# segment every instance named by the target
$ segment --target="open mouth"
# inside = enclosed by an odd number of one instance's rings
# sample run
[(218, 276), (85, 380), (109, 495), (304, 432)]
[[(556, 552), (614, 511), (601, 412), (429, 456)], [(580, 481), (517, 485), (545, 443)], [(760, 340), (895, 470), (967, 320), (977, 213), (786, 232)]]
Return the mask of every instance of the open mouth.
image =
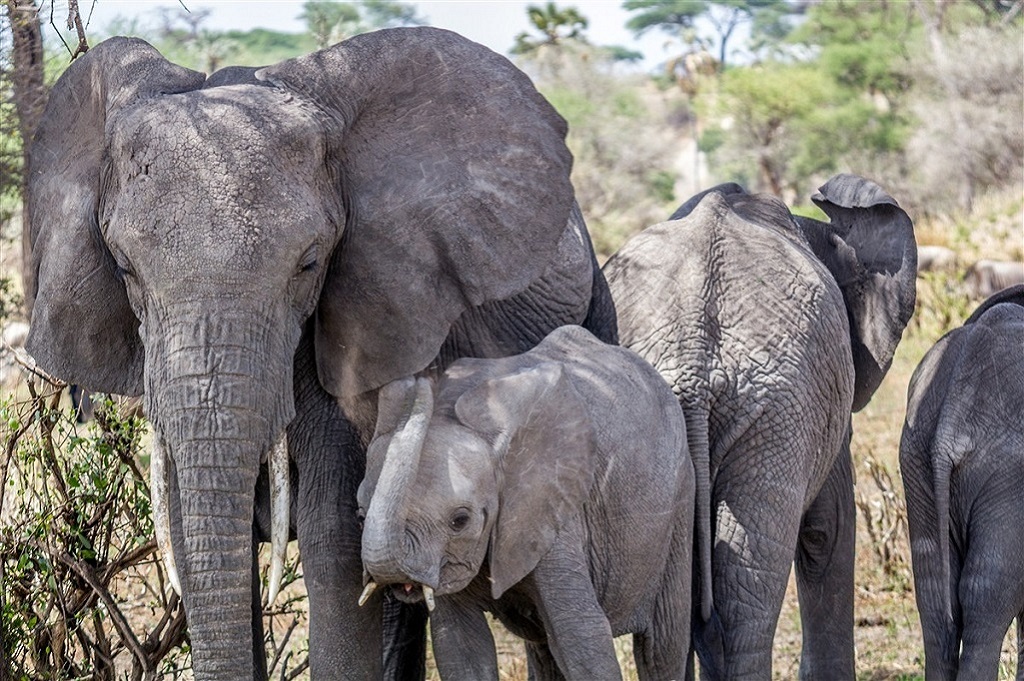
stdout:
[[(387, 586), (398, 600), (405, 603), (417, 603), (421, 601), (425, 601), (429, 612), (433, 612), (435, 606), (434, 589), (426, 585), (411, 583), (395, 583)], [(369, 580), (359, 600), (359, 605), (363, 606), (378, 587), (377, 583)]]
[(406, 603), (416, 603), (424, 600), (423, 592), (417, 584), (409, 583), (390, 585), (390, 589), (397, 599)]

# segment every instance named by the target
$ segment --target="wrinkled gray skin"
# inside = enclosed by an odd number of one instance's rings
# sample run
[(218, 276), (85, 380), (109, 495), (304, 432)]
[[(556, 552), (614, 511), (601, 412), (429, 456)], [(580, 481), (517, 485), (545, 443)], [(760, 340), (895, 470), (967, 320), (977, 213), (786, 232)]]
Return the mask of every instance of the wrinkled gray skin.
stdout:
[(694, 641), (705, 679), (770, 679), (773, 636), (794, 557), (803, 625), (802, 678), (847, 680), (854, 677), (853, 608), (854, 510), (849, 447), (851, 411), (864, 406), (888, 369), (895, 347), (914, 308), (916, 264), (912, 223), (904, 212), (876, 185), (854, 176), (837, 176), (813, 198), (832, 222), (793, 217), (782, 203), (768, 196), (750, 195), (736, 185), (722, 185), (689, 200), (668, 222), (653, 226), (631, 240), (603, 267), (616, 304), (621, 342), (652, 363), (675, 390), (686, 418), (690, 452), (697, 470)]
[[(604, 344), (579, 326), (558, 328), (529, 353), (497, 360), (463, 359), (451, 366), (434, 389), (428, 379), (399, 381), (381, 390), (378, 429), (368, 451), (367, 476), (359, 491), (360, 510), (364, 512), (363, 557), (369, 578), (407, 599), (421, 600), (423, 584), (437, 593), (431, 628), (436, 663), (444, 679), (499, 679), (495, 650), (484, 612), (492, 612), (513, 632), (526, 639), (532, 679), (614, 679), (621, 675), (611, 637), (634, 632), (636, 666), (642, 679), (682, 678), (688, 649), (694, 472), (686, 447), (685, 424), (673, 394), (657, 372), (630, 350)], [(399, 420), (414, 400), (419, 419)]]
[[(34, 260), (38, 283), (28, 350), (47, 371), (93, 390), (144, 396), (155, 436), (169, 455), (171, 534), (183, 589), (197, 679), (237, 679), (265, 677), (254, 538), (265, 539), (266, 474), (259, 472), (270, 448), (287, 429), (292, 477), (292, 531), (298, 539), (310, 602), (311, 671), (315, 679), (379, 677), (381, 670), (381, 603), (357, 609), (361, 587), (360, 534), (354, 499), (376, 417), (376, 391), (397, 378), (444, 367), (459, 356), (502, 356), (523, 352), (564, 323), (586, 323), (614, 342), (614, 313), (573, 198), (564, 122), (509, 61), (448, 31), (416, 28), (379, 31), (270, 68), (225, 70), (209, 78), (170, 63), (143, 40), (116, 38), (100, 44), (74, 63), (55, 85), (31, 151), (29, 187)], [(393, 641), (388, 671), (401, 679), (421, 673), (425, 608), (386, 609), (411, 623)]]
[(1002, 642), (1013, 618), (1017, 617), (1018, 662), (1016, 680), (1024, 680), (1024, 430), (1021, 408), (1024, 403), (1024, 286), (1016, 286), (988, 299), (963, 326), (948, 333), (926, 354), (910, 381), (906, 419), (900, 446), (900, 465), (906, 494), (916, 594), (924, 638), (927, 679), (996, 679)]

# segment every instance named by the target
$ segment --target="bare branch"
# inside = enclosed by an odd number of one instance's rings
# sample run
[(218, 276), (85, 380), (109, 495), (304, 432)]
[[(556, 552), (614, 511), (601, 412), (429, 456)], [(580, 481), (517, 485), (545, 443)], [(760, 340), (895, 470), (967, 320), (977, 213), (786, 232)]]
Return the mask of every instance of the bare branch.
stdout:
[(108, 590), (97, 578), (92, 568), (86, 564), (76, 560), (64, 551), (56, 551), (33, 540), (30, 545), (56, 558), (82, 578), (93, 590), (104, 604), (116, 629), (133, 654), (145, 665), (148, 661), (148, 656)]
[(22, 348), (15, 348), (5, 341), (0, 341), (4, 350), (12, 355), (15, 361), (27, 371), (51, 385), (53, 388), (60, 389), (67, 387), (67, 383), (56, 378), (39, 368), (34, 359)]
[(68, 0), (68, 13), (67, 26), (69, 30), (75, 29), (79, 40), (79, 43), (71, 57), (72, 61), (80, 55), (88, 51), (89, 47), (82, 22), (77, 0)]

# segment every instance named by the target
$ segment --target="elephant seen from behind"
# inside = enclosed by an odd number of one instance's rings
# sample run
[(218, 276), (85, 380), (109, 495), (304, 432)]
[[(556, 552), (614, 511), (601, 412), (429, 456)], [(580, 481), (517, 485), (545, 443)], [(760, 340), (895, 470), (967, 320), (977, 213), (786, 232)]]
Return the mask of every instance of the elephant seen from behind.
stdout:
[(383, 587), (408, 600), (426, 600), (432, 609), (431, 628), (436, 663), (443, 679), (499, 679), (494, 644), (484, 612), (491, 612), (526, 643), (532, 679), (612, 679), (621, 676), (611, 637), (633, 632), (635, 659), (642, 679), (683, 678), (688, 648), (694, 473), (687, 451), (684, 418), (670, 389), (657, 372), (630, 350), (605, 344), (580, 327), (566, 325), (524, 354), (501, 359), (462, 359), (450, 366), (434, 386), (427, 378), (399, 380), (381, 390), (378, 427), (368, 452), (367, 476), (358, 493), (365, 520), (362, 551), (370, 590)]
[(603, 267), (616, 304), (621, 342), (652, 363), (672, 386), (685, 414), (690, 453), (696, 468), (696, 554), (694, 558), (694, 643), (705, 679), (771, 679), (773, 637), (794, 558), (803, 626), (802, 679), (854, 679), (853, 610), (854, 508), (849, 444), (851, 411), (863, 408), (884, 376), (915, 304), (916, 250), (911, 220), (895, 201), (874, 183), (844, 174), (828, 181), (813, 199), (831, 222), (795, 216), (776, 198), (749, 194), (734, 183), (713, 188), (686, 202), (667, 222), (651, 227), (631, 240)]
[(985, 301), (962, 326), (947, 333), (925, 355), (910, 381), (906, 418), (900, 445), (900, 466), (906, 495), (915, 588), (925, 647), (927, 681), (997, 678), (1002, 641), (1013, 619), (1017, 617), (1017, 681), (1024, 681), (1024, 394), (1024, 284), (1006, 289)]
[[(55, 85), (32, 146), (28, 183), (36, 289), (28, 350), (46, 371), (90, 390), (144, 396), (153, 431), (153, 505), (158, 538), (165, 556), (172, 555), (188, 619), (195, 675), (202, 680), (263, 678), (266, 674), (254, 543), (272, 532), (277, 577), (289, 532), (297, 535), (310, 602), (310, 666), (314, 679), (380, 677), (382, 603), (358, 610), (362, 571), (355, 495), (363, 474), (365, 444), (374, 433), (378, 388), (400, 378), (442, 369), (461, 356), (499, 357), (524, 352), (562, 324), (582, 324), (614, 342), (613, 310), (569, 181), (571, 166), (564, 121), (510, 61), (449, 31), (423, 27), (384, 30), (354, 37), (327, 49), (265, 68), (234, 68), (207, 77), (169, 62), (143, 40), (113, 37), (71, 64)], [(424, 607), (399, 607), (411, 631), (388, 655), (389, 674), (421, 674)], [(254, 507), (266, 489), (275, 490), (273, 521), (262, 522)], [(270, 462), (272, 482), (260, 470)]]

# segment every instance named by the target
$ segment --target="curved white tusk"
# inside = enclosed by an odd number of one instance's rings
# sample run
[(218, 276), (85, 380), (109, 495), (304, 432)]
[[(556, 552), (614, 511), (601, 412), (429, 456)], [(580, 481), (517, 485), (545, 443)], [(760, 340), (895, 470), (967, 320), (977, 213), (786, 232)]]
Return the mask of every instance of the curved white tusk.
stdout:
[(376, 582), (370, 580), (366, 585), (358, 601), (358, 604), (361, 608), (367, 602), (378, 586)]
[(269, 459), (271, 518), (271, 558), (267, 602), (268, 607), (274, 602), (279, 592), (283, 576), (289, 531), (290, 493), (289, 486), (290, 482), (287, 437), (283, 434), (271, 452)]
[(429, 612), (433, 612), (435, 607), (434, 592), (433, 588), (423, 584), (422, 589), (424, 598)]
[(165, 451), (160, 442), (159, 435), (154, 432), (151, 447), (150, 474), (150, 495), (155, 537), (171, 586), (180, 597), (182, 592), (177, 572), (171, 539), (169, 503), (168, 470)]

